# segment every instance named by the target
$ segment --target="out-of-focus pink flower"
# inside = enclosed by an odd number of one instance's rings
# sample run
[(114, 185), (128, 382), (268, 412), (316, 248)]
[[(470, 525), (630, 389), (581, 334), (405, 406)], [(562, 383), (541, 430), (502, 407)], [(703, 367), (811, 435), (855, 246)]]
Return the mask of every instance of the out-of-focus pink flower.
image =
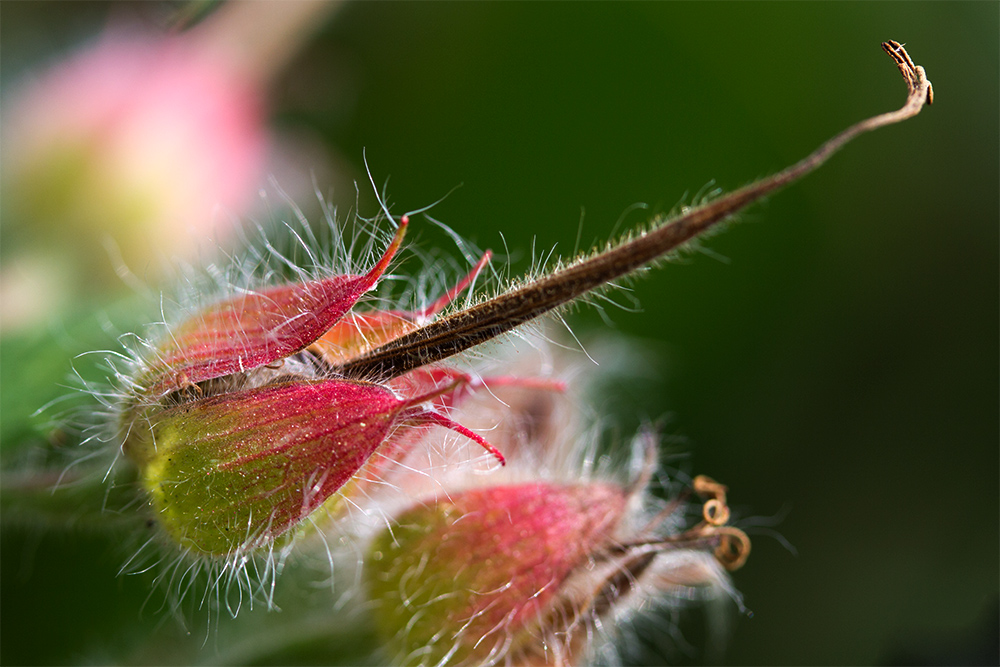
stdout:
[(126, 266), (144, 272), (151, 257), (185, 256), (202, 243), (225, 238), (233, 222), (257, 192), (269, 141), (261, 93), (246, 72), (187, 34), (172, 36), (120, 30), (108, 33), (98, 43), (57, 64), (26, 85), (8, 105), (4, 126), (4, 168), (5, 226), (18, 228), (21, 235), (69, 240), (80, 253), (100, 253), (94, 265), (111, 265), (102, 246), (108, 238), (121, 249)]

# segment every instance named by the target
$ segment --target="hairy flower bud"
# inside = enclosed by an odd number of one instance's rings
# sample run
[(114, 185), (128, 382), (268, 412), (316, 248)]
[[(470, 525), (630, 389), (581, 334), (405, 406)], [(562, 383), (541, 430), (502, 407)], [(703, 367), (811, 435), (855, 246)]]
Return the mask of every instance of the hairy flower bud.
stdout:
[(355, 474), (383, 442), (394, 427), (409, 423), (434, 423), (465, 431), (445, 418), (418, 406), (430, 397), (402, 400), (382, 385), (341, 380), (310, 381), (298, 380), (204, 398), (161, 409), (147, 417), (151, 425), (129, 440), (128, 454), (142, 466), (143, 476), (156, 515), (168, 534), (183, 546), (198, 552), (223, 555), (237, 549), (254, 547), (268, 543), (308, 517)]
[(375, 606), (376, 623), (390, 653), (400, 664), (562, 664), (586, 651), (595, 620), (622, 611), (632, 593), (644, 587), (652, 595), (674, 592), (682, 588), (713, 586), (723, 581), (721, 548), (745, 556), (750, 544), (738, 529), (704, 523), (687, 531), (665, 537), (633, 527), (632, 491), (611, 483), (562, 484), (534, 482), (474, 489), (410, 508), (397, 517), (396, 526), (382, 532), (370, 546), (366, 577)]
[(355, 475), (399, 427), (445, 426), (474, 440), (503, 462), (503, 456), (484, 439), (432, 409), (447, 406), (448, 396), (472, 380), (467, 375), (445, 369), (418, 369), (391, 386), (334, 377), (316, 351), (302, 351), (334, 327), (363, 294), (379, 280), (401, 243), (407, 221), (405, 216), (391, 244), (372, 270), (363, 275), (343, 275), (253, 292), (213, 305), (173, 329), (152, 360), (137, 373), (132, 396), (121, 416), (122, 452), (136, 464), (158, 522), (175, 542), (193, 552), (221, 556), (270, 544), (309, 517)]
[(138, 391), (144, 398), (156, 400), (172, 392), (189, 388), (209, 380), (254, 370), (277, 362), (307, 347), (328, 331), (352, 308), (361, 296), (375, 285), (400, 246), (408, 220), (404, 218), (388, 248), (372, 270), (363, 275), (337, 275), (321, 280), (280, 286), (241, 295), (211, 307), (182, 323), (172, 331), (168, 340), (157, 351), (156, 359), (139, 376), (136, 382)]

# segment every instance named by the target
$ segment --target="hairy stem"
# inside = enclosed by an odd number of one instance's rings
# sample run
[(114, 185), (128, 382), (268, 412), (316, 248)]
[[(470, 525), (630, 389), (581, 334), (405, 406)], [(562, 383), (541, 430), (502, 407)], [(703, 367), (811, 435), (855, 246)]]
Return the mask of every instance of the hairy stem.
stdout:
[(866, 119), (848, 128), (826, 142), (805, 158), (782, 171), (688, 211), (668, 223), (586, 258), (582, 258), (550, 274), (522, 285), (489, 300), (436, 321), (387, 343), (334, 369), (346, 376), (387, 380), (419, 367), (442, 360), (491, 339), (636, 270), (672, 251), (753, 203), (815, 170), (844, 145), (860, 134), (910, 118), (933, 101), (933, 92), (923, 68), (914, 64), (901, 44), (890, 40), (881, 46), (895, 61), (907, 84), (908, 96), (903, 108)]

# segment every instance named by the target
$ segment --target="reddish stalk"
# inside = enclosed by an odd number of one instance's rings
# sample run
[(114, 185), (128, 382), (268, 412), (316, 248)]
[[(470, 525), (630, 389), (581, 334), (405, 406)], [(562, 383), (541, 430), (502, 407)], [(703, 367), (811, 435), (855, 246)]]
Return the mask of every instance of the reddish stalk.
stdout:
[(588, 257), (584, 257), (554, 271), (479, 304), (428, 324), (336, 367), (336, 371), (350, 377), (387, 380), (419, 367), (442, 360), (492, 339), (518, 326), (639, 269), (671, 252), (757, 201), (817, 169), (838, 150), (860, 134), (913, 117), (933, 101), (933, 91), (923, 68), (914, 64), (901, 44), (892, 41), (881, 44), (896, 63), (907, 85), (908, 95), (903, 108), (858, 122), (827, 141), (805, 158), (782, 171), (690, 210), (663, 225)]

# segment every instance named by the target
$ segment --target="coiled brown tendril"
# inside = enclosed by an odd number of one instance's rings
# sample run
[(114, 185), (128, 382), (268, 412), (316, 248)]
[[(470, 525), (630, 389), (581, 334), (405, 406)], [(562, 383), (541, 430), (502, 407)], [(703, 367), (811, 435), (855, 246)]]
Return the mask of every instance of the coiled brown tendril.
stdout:
[(706, 499), (702, 509), (704, 522), (693, 528), (689, 533), (695, 533), (699, 537), (716, 539), (717, 544), (714, 554), (719, 563), (729, 571), (733, 571), (743, 566), (749, 556), (751, 545), (749, 538), (741, 529), (726, 525), (731, 517), (731, 512), (726, 501), (727, 487), (704, 475), (699, 475), (692, 481), (692, 488), (698, 495)]

